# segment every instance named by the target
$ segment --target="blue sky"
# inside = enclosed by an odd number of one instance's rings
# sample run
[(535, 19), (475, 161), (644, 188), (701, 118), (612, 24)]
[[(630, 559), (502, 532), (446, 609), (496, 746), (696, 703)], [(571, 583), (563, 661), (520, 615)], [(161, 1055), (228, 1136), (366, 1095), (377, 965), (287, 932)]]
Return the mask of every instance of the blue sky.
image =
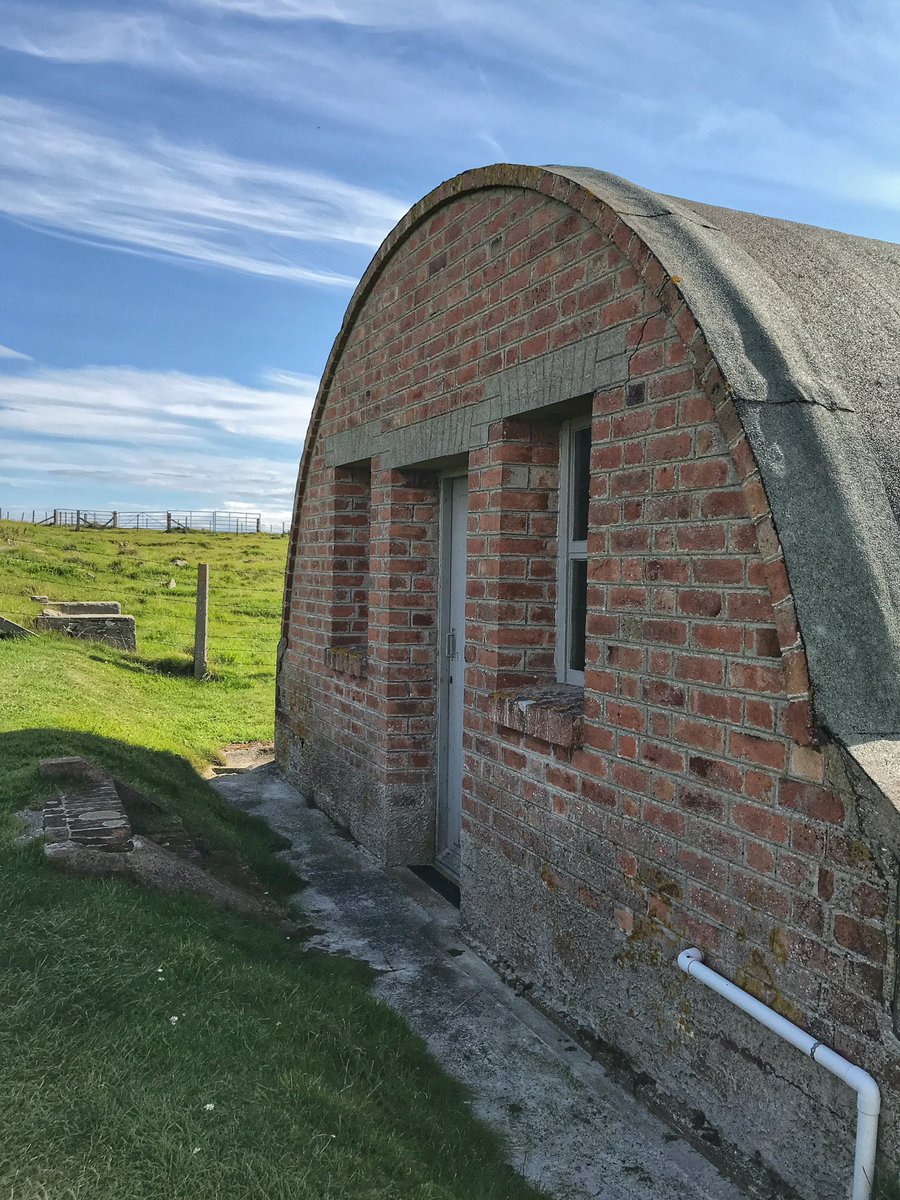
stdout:
[(262, 511), (272, 521), (286, 516), (315, 387), (352, 290), (378, 244), (406, 209), (439, 182), (467, 168), (496, 161), (587, 164), (664, 192), (900, 242), (900, 7), (891, 0), (686, 3), (676, 0), (182, 0), (0, 0), (0, 507), (232, 508)]

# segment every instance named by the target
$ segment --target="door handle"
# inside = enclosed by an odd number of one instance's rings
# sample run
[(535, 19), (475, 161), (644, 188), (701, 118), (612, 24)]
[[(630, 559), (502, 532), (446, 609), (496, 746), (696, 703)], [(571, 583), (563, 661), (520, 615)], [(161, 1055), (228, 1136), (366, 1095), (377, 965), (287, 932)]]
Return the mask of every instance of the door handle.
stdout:
[(453, 660), (456, 656), (456, 630), (452, 630), (447, 633), (446, 637), (445, 652), (448, 659)]

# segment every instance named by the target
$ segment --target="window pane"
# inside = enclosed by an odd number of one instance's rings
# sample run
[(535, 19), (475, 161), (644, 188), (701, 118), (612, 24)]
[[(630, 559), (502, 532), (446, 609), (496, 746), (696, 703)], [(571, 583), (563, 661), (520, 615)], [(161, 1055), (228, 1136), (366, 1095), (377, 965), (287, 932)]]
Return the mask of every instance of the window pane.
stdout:
[(587, 562), (583, 559), (577, 559), (570, 562), (569, 628), (568, 662), (569, 670), (584, 671), (585, 664), (586, 616), (587, 579)]
[(575, 541), (583, 541), (587, 539), (590, 468), (591, 427), (582, 427), (572, 432), (571, 495), (571, 539)]

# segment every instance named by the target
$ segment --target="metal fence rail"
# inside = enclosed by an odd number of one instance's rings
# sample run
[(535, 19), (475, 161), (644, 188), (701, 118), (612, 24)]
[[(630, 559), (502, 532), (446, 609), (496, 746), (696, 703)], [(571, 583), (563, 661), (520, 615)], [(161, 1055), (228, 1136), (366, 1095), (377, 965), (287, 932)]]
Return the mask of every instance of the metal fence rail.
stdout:
[(282, 534), (287, 532), (286, 523), (263, 523), (259, 513), (242, 513), (218, 510), (184, 510), (131, 512), (116, 510), (73, 509), (33, 510), (4, 510), (0, 507), (0, 518), (38, 525), (52, 525), (73, 528), (77, 531), (93, 529), (145, 529), (171, 532), (256, 533), (260, 532)]

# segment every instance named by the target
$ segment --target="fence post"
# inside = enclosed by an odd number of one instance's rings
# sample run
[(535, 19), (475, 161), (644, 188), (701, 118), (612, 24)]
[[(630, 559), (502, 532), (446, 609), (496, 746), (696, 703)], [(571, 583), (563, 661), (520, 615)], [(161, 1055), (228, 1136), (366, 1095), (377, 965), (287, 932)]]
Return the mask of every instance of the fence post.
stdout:
[(172, 521), (172, 516), (171, 512), (166, 512), (166, 531), (171, 533)]
[(80, 531), (81, 525), (81, 510), (77, 508), (76, 513), (76, 531)]
[(201, 679), (206, 675), (207, 667), (208, 596), (208, 563), (198, 563), (196, 603), (194, 653), (193, 672), (195, 678)]
[(113, 510), (112, 515), (112, 528), (118, 528), (118, 512)]

